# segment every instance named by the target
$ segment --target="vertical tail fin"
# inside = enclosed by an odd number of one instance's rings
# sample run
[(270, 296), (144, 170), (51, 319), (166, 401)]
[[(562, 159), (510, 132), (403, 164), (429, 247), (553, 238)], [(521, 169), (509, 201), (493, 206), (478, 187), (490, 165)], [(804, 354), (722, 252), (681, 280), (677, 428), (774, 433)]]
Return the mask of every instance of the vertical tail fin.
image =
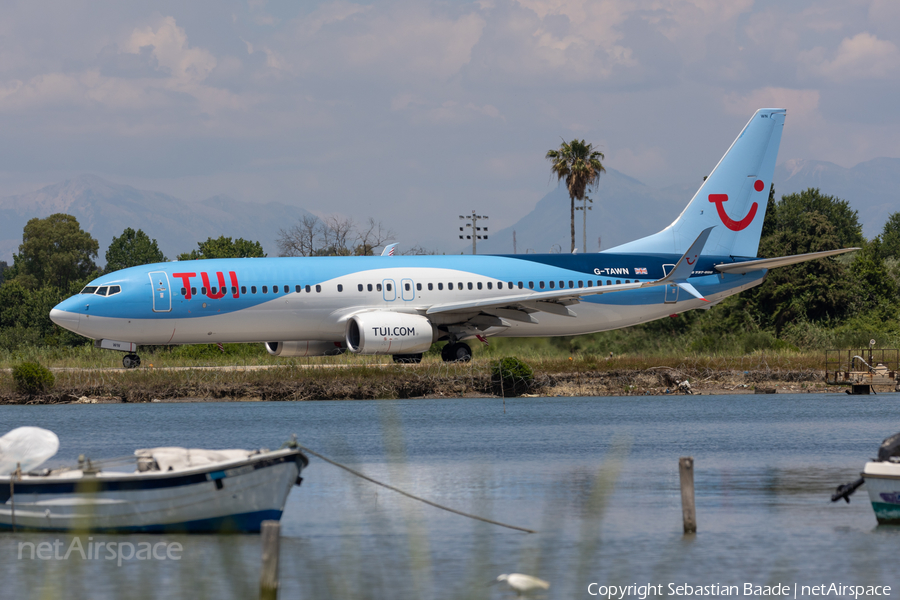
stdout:
[(714, 226), (702, 254), (756, 257), (770, 188), (772, 180), (786, 112), (784, 109), (759, 109), (750, 120), (678, 218), (663, 230), (653, 235), (608, 250), (608, 252), (638, 252), (683, 253), (704, 229)]

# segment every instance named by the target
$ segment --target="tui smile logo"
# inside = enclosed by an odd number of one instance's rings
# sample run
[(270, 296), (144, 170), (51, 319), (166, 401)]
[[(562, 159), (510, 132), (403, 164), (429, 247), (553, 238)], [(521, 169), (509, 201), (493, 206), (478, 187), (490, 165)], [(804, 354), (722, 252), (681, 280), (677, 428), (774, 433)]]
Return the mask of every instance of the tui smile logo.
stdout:
[[(748, 227), (753, 220), (758, 210), (758, 204), (754, 201), (747, 215), (739, 221), (735, 221), (729, 217), (725, 210), (723, 205), (728, 199), (728, 194), (709, 194), (709, 201), (715, 204), (719, 218), (726, 227), (733, 231), (741, 231)], [(762, 180), (755, 180), (754, 185), (755, 191), (760, 192), (764, 190), (765, 186)]]

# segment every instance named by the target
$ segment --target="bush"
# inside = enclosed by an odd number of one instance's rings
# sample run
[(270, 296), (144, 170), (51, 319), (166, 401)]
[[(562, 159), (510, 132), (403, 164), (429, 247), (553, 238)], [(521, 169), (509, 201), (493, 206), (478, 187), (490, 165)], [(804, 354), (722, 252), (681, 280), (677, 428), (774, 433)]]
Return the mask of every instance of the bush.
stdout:
[(12, 369), (12, 374), (17, 390), (21, 393), (32, 395), (52, 388), (55, 382), (53, 374), (45, 367), (37, 363), (31, 362), (25, 362), (17, 365)]
[(530, 390), (534, 383), (534, 373), (530, 366), (515, 357), (506, 357), (492, 364), (491, 371), (491, 378), (492, 390), (494, 394), (506, 397), (518, 396)]

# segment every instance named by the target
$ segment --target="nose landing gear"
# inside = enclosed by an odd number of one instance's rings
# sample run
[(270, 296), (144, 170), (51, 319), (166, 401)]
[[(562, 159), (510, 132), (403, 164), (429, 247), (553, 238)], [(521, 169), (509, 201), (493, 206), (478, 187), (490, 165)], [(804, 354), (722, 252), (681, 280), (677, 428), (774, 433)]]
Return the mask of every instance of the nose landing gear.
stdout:
[(129, 369), (135, 368), (140, 366), (141, 362), (140, 357), (136, 354), (127, 354), (123, 357), (123, 361), (122, 361), (124, 368)]

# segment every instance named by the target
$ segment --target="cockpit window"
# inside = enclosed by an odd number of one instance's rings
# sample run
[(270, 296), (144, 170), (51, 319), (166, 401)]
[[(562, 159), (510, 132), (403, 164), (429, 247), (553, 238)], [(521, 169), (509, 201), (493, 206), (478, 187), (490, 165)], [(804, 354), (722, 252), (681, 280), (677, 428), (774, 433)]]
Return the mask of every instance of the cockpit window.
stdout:
[(109, 296), (120, 293), (121, 291), (121, 287), (117, 285), (115, 286), (110, 286), (107, 295)]
[(102, 287), (97, 288), (96, 295), (105, 296), (107, 295), (108, 287), (106, 286), (102, 286)]
[(97, 291), (97, 286), (87, 286), (80, 292), (83, 294), (93, 294)]

